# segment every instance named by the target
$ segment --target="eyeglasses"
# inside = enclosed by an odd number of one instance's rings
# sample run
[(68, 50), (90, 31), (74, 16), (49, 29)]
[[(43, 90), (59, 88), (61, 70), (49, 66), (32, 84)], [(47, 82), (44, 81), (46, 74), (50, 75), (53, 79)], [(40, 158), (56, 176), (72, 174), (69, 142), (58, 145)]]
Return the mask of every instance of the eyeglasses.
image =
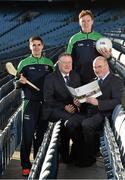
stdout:
[(101, 69), (106, 65), (100, 65), (98, 66), (93, 66), (93, 69)]
[(72, 64), (72, 62), (68, 61), (70, 62), (66, 61), (68, 62), (64, 61), (61, 61), (60, 60), (61, 64), (67, 65), (66, 64), (70, 65), (68, 64)]

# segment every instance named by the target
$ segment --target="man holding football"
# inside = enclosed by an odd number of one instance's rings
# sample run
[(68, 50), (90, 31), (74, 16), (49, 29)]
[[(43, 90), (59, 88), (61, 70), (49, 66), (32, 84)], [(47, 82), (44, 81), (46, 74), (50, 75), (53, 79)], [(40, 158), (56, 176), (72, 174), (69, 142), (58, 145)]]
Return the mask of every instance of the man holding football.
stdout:
[(67, 52), (70, 53), (73, 59), (73, 69), (78, 73), (79, 73), (81, 78), (82, 84), (83, 85), (89, 82), (95, 77), (94, 70), (93, 72), (92, 64), (94, 59), (101, 54), (102, 55), (107, 58), (109, 58), (111, 55), (111, 48), (109, 51), (105, 48), (102, 49), (98, 52), (96, 49), (96, 41), (102, 37), (104, 37), (99, 33), (94, 31), (92, 27), (94, 22), (94, 17), (91, 11), (89, 10), (82, 10), (79, 15), (79, 22), (81, 29), (81, 31), (75, 34), (70, 38), (67, 49)]

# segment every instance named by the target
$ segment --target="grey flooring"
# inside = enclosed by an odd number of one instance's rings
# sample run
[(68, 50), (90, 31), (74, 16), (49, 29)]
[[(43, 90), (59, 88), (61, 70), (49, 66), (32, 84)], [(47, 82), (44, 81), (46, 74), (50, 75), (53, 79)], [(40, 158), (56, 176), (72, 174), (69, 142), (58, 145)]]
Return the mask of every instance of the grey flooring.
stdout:
[(102, 158), (98, 158), (96, 162), (97, 163), (95, 163), (90, 167), (77, 167), (72, 164), (68, 165), (63, 163), (60, 163), (59, 168), (58, 175), (58, 179), (106, 179), (106, 175), (104, 165), (103, 159)]
[[(4, 175), (1, 176), (0, 179), (28, 179), (23, 176), (22, 175), (22, 170), (20, 162), (20, 153), (19, 146), (13, 155), (11, 159), (10, 163), (7, 168), (4, 174)], [(31, 160), (33, 159), (33, 155), (31, 152)]]
[[(87, 167), (79, 168), (81, 167), (76, 167), (72, 164), (69, 165), (62, 163), (59, 164), (58, 177), (58, 179), (106, 179), (106, 176), (104, 166), (103, 160), (102, 158), (98, 158), (95, 164), (94, 163), (91, 167)], [(2, 177), (0, 177), (0, 179), (27, 179), (22, 176), (21, 171), (22, 170), (21, 167), (20, 163), (19, 150), (17, 150), (13, 155), (10, 163), (7, 168), (7, 169)], [(32, 153), (31, 155), (31, 160), (32, 158)]]

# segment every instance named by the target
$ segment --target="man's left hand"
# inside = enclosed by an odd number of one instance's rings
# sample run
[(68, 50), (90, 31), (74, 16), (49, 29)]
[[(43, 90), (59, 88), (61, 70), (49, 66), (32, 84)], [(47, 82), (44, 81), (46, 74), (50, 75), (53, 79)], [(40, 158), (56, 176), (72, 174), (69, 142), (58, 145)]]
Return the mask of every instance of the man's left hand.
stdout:
[(86, 103), (93, 104), (91, 105), (98, 106), (98, 100), (96, 98), (92, 97), (87, 97), (86, 99)]

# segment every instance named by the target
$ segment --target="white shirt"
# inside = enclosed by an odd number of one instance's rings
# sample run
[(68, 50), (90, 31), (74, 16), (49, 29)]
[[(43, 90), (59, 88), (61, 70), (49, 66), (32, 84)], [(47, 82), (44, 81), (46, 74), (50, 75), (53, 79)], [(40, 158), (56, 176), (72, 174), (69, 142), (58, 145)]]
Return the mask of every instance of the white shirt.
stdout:
[(65, 82), (66, 82), (65, 76), (69, 76), (69, 72), (68, 74), (61, 73), (63, 77)]
[(102, 78), (98, 78), (98, 80), (102, 79), (103, 80), (111, 73), (109, 72)]

